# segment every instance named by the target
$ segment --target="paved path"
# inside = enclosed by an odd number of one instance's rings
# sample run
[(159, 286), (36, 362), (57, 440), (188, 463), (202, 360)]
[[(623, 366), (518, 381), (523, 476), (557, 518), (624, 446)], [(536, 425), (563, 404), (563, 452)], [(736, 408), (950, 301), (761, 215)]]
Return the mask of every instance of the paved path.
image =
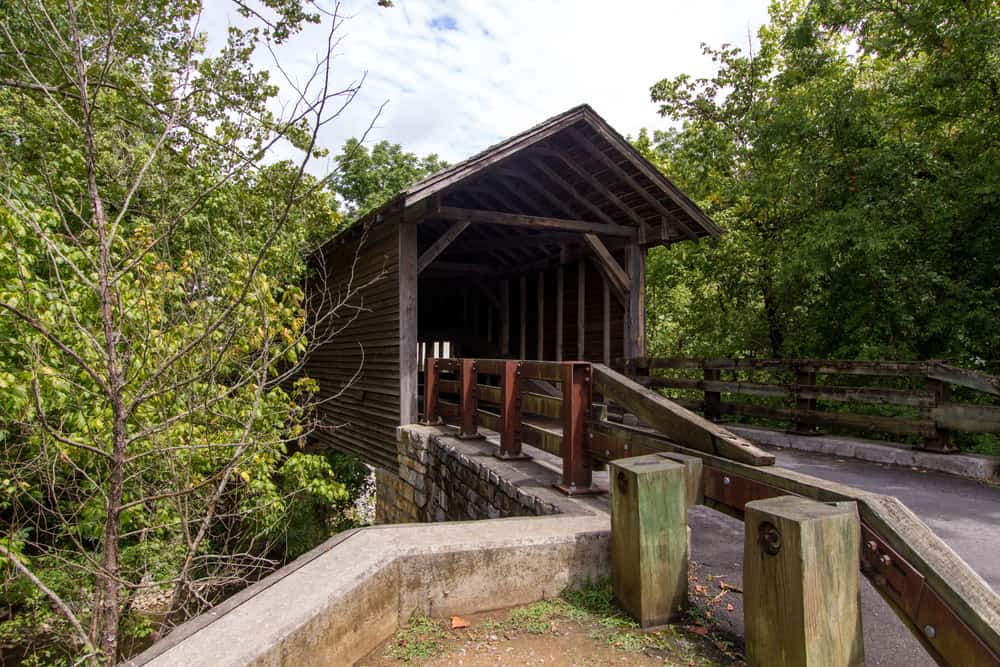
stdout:
[[(996, 590), (1000, 590), (1000, 494), (1000, 488), (942, 474), (787, 450), (770, 449), (777, 457), (776, 465), (879, 493), (896, 496), (918, 515)], [(708, 575), (725, 575), (725, 582), (741, 587), (743, 523), (702, 506), (691, 509), (692, 557), (699, 565), (700, 584), (705, 585), (712, 596), (719, 592), (717, 583), (707, 582)], [(867, 581), (862, 578), (862, 612), (868, 665), (934, 666), (933, 662)], [(730, 593), (711, 608), (713, 616), (737, 635), (743, 635), (741, 596)], [(732, 611), (726, 611), (726, 604), (733, 604)]]

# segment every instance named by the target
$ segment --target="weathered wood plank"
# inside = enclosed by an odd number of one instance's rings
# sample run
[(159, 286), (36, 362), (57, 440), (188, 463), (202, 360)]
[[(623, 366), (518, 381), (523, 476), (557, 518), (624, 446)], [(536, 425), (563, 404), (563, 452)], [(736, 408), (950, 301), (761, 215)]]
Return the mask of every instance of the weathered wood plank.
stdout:
[(930, 414), (939, 427), (951, 430), (986, 433), (1000, 433), (1000, 407), (992, 406), (951, 403), (944, 403), (933, 408)]
[(646, 355), (646, 250), (635, 243), (626, 247), (626, 257), (631, 288), (629, 295), (626, 317), (629, 321), (629, 337), (625, 342), (625, 355), (631, 358), (640, 358)]
[(831, 665), (864, 666), (864, 648), (860, 607), (860, 577), (859, 572), (860, 528), (856, 504), (847, 502), (830, 505), (797, 496), (781, 496), (746, 504), (743, 569), (744, 611), (748, 665), (752, 667), (817, 667)]
[(417, 225), (410, 223), (400, 223), (398, 232), (399, 236), (399, 272), (398, 276), (399, 292), (399, 380), (400, 402), (399, 414), (400, 424), (414, 423), (418, 420), (417, 397), (418, 390), (417, 375), (417, 284), (418, 277), (417, 264)]
[(927, 375), (929, 378), (972, 389), (993, 395), (1000, 395), (1000, 377), (965, 369), (958, 368), (947, 364), (939, 363), (928, 363)]
[(825, 385), (818, 386), (800, 385), (781, 385), (746, 382), (712, 381), (684, 378), (642, 377), (642, 384), (648, 387), (686, 389), (776, 398), (800, 398), (872, 404), (887, 404), (917, 407), (934, 405), (934, 394), (928, 391), (887, 389), (864, 387), (849, 387)]
[(686, 466), (654, 455), (650, 457), (636, 457), (617, 460), (610, 465), (612, 575), (614, 595), (624, 610), (634, 617), (643, 628), (663, 625), (676, 619), (687, 605), (688, 574), (687, 506)]
[(596, 392), (617, 403), (666, 436), (679, 443), (704, 452), (726, 456), (739, 461), (755, 465), (773, 465), (774, 456), (757, 447), (748, 441), (688, 410), (601, 364), (594, 364), (593, 371)]

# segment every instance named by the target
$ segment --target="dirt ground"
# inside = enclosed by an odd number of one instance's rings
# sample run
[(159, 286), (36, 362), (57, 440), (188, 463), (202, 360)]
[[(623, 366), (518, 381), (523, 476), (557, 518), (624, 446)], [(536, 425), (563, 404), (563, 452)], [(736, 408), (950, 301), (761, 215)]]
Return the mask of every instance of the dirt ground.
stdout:
[(605, 583), (580, 591), (566, 592), (559, 598), (512, 609), (462, 617), (438, 619), (416, 616), (393, 636), (357, 663), (357, 667), (397, 667), (401, 665), (418, 665), (424, 667), (481, 667), (535, 665), (567, 667), (595, 667), (629, 665), (639, 667), (731, 665), (743, 665), (742, 658), (733, 642), (716, 631), (696, 606), (684, 622), (653, 632), (643, 632), (612, 604), (610, 587)]

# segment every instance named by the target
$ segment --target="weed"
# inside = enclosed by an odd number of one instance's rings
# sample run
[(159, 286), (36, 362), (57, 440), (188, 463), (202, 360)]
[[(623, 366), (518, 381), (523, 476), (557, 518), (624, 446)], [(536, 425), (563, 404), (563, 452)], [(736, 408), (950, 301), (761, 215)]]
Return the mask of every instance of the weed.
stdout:
[(434, 620), (419, 612), (414, 612), (406, 626), (398, 630), (394, 641), (387, 651), (387, 656), (406, 662), (417, 659), (424, 659), (436, 657), (442, 653), (444, 648), (443, 641), (446, 635), (439, 621)]

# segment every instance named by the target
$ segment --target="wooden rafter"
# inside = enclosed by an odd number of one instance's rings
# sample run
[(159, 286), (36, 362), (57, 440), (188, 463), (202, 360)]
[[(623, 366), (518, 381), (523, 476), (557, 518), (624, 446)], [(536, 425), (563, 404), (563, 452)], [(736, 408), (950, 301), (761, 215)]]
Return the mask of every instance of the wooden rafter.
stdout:
[(664, 207), (660, 201), (643, 187), (619, 165), (602, 151), (580, 132), (571, 127), (566, 129), (567, 133), (589, 154), (600, 162), (620, 179), (636, 192), (659, 213), (669, 219), (678, 221), (678, 225), (689, 239), (696, 239), (697, 235), (686, 225), (678, 220), (677, 216)]
[(624, 202), (598, 179), (580, 166), (572, 159), (556, 148), (538, 148), (537, 151), (541, 154), (553, 156), (558, 159), (622, 212), (638, 224), (643, 224), (643, 219), (628, 205)]
[[(557, 172), (546, 165), (542, 159), (538, 158), (528, 157), (528, 161), (571, 196), (575, 200), (586, 207), (590, 212), (605, 222), (611, 224), (617, 224), (607, 214), (592, 202), (581, 194)], [(636, 223), (641, 224), (641, 218), (635, 217)], [(627, 211), (635, 215), (629, 208)]]
[(462, 234), (471, 223), (467, 220), (460, 220), (451, 225), (430, 247), (421, 254), (418, 260), (418, 274), (424, 270), (429, 265)]

